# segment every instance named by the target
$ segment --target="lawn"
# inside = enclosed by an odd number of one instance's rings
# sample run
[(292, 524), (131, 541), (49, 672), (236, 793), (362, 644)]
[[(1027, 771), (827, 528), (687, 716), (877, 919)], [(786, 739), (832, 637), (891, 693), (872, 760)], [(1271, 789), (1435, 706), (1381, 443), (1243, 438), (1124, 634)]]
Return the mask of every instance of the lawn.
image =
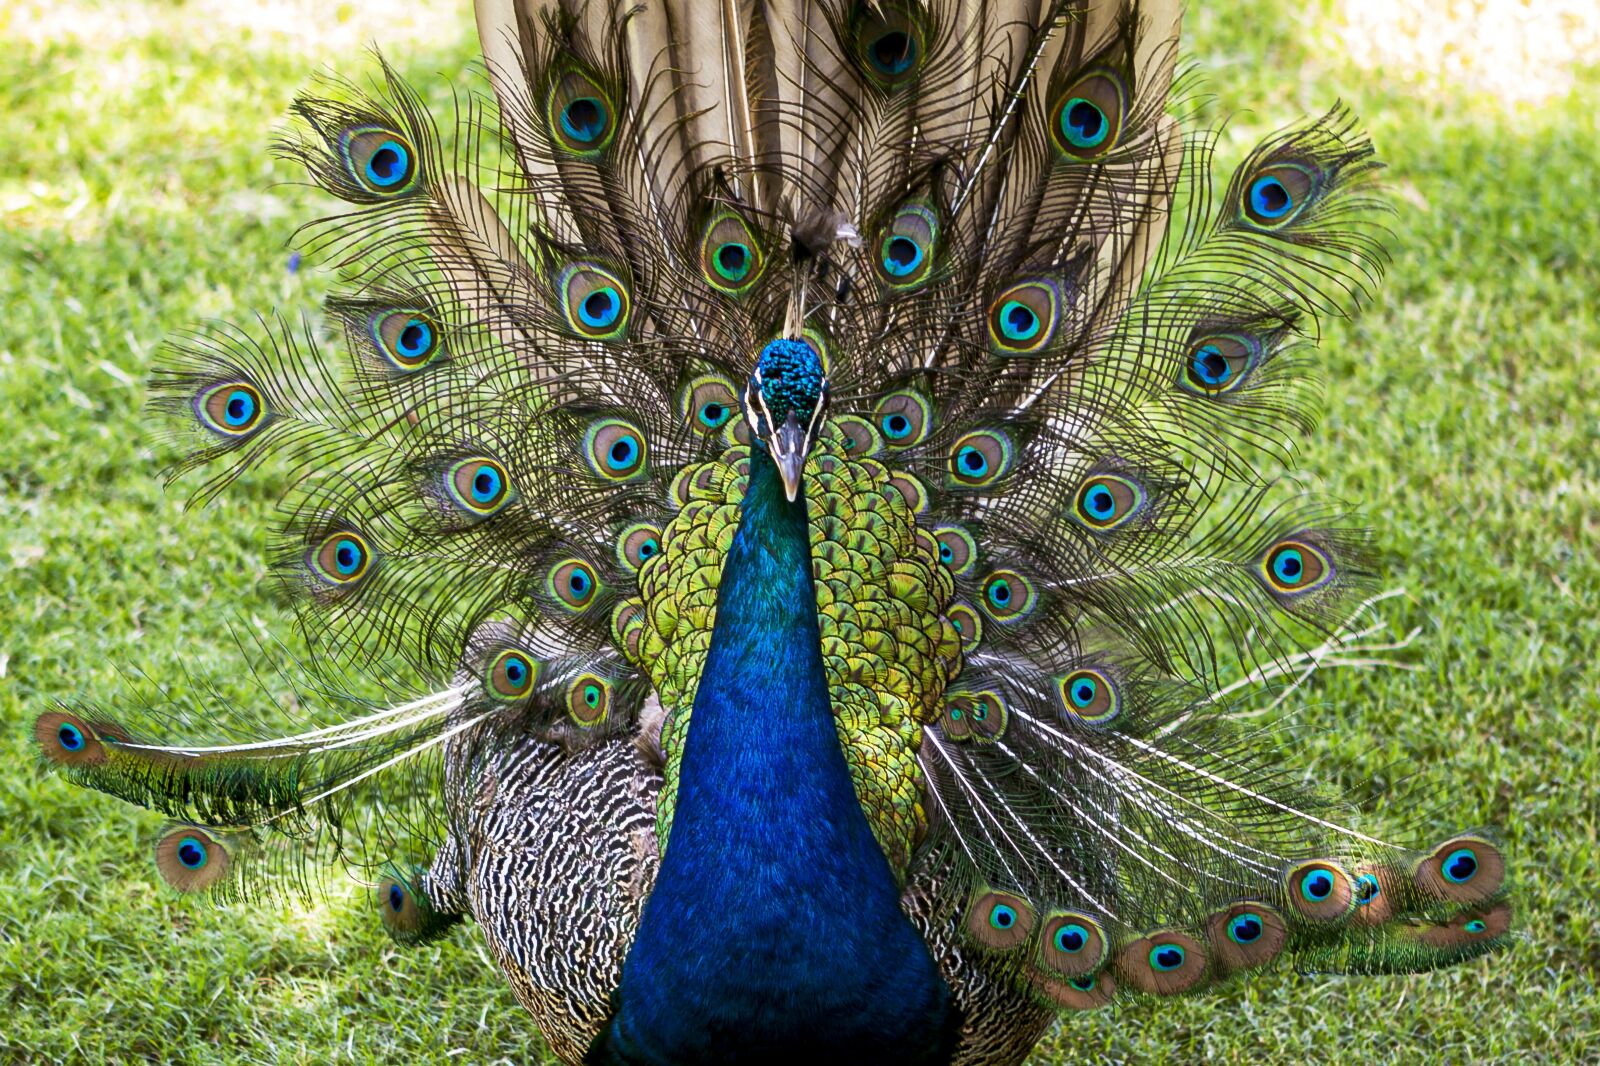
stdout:
[[(180, 493), (162, 491), (155, 437), (142, 417), (143, 382), (163, 335), (200, 319), (315, 309), (328, 276), (289, 268), (287, 238), (324, 205), (264, 150), (291, 97), (318, 69), (372, 70), (361, 44), (372, 39), (437, 103), (476, 80), (466, 65), (477, 49), (466, 4), (421, 6), (398, 22), (357, 8), (282, 0), (246, 9), (216, 1), (0, 3), (0, 287), (6, 316), (0, 350), (0, 899), (0, 1058), (9, 1061), (260, 1063), (535, 1061), (542, 1047), (469, 926), (431, 948), (400, 951), (385, 938), (362, 890), (336, 877), (318, 904), (218, 905), (178, 898), (157, 879), (147, 848), (162, 819), (71, 787), (36, 767), (29, 725), (55, 698), (116, 693), (130, 670), (161, 680), (239, 670), (236, 629), (288, 636), (287, 618), (260, 584), (266, 496), (259, 488), (186, 514)], [(1131, 1003), (1064, 1020), (1034, 1062), (1528, 1062), (1600, 1057), (1600, 433), (1600, 70), (1546, 63), (1484, 79), (1422, 77), (1347, 29), (1338, 2), (1195, 2), (1186, 44), (1231, 122), (1222, 153), (1235, 159), (1261, 133), (1343, 98), (1363, 117), (1390, 169), (1394, 261), (1380, 294), (1356, 321), (1331, 328), (1322, 350), (1330, 383), (1327, 418), (1303, 461), (1335, 495), (1360, 502), (1384, 553), (1386, 585), (1409, 590), (1379, 608), (1396, 633), (1420, 628), (1397, 668), (1325, 672), (1300, 696), (1284, 753), (1311, 774), (1345, 785), (1375, 775), (1425, 773), (1438, 825), (1503, 825), (1515, 870), (1520, 940), (1509, 952), (1446, 972), (1385, 979), (1316, 978), (1278, 972), (1188, 1001)]]

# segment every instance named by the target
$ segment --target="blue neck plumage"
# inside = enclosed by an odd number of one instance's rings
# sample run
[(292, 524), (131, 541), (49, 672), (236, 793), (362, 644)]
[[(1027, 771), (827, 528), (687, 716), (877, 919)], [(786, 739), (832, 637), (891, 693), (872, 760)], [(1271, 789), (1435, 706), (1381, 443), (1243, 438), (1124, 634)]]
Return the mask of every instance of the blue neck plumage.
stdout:
[(846, 1061), (946, 1062), (951, 1019), (947, 988), (921, 939), (899, 909), (897, 884), (859, 805), (835, 730), (820, 645), (805, 499), (787, 502), (776, 468), (760, 443), (755, 444), (739, 530), (725, 562), (713, 635), (685, 745), (669, 847), (625, 967), (614, 1020), (590, 1052), (592, 1062), (659, 1063), (773, 1061), (772, 1056), (844, 1054)]

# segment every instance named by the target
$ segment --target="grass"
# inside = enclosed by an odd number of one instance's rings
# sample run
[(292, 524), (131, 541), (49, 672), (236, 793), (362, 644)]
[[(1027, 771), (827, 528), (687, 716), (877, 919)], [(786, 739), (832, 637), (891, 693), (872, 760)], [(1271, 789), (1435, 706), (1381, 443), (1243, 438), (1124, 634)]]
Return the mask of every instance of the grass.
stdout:
[[(176, 898), (160, 885), (147, 856), (159, 818), (75, 789), (35, 768), (28, 725), (56, 697), (110, 692), (128, 666), (161, 678), (237, 667), (229, 625), (286, 633), (285, 618), (259, 587), (264, 500), (249, 493), (185, 515), (178, 494), (164, 494), (140, 407), (152, 354), (167, 331), (202, 318), (315, 308), (326, 279), (285, 269), (288, 234), (319, 207), (263, 149), (288, 100), (322, 62), (369, 70), (356, 46), (370, 35), (435, 99), (471, 80), (462, 67), (476, 48), (465, 11), (429, 8), (395, 26), (348, 5), (319, 14), (281, 2), (253, 22), (216, 3), (0, 7), (0, 29), (25, 31), (0, 56), (0, 286), (6, 313), (0, 359), (0, 810), (0, 1060), (91, 1062), (533, 1061), (541, 1045), (470, 928), (431, 948), (401, 952), (384, 938), (359, 891), (340, 882), (318, 906), (212, 907)], [(1380, 296), (1355, 323), (1332, 328), (1323, 351), (1332, 385), (1328, 415), (1304, 462), (1338, 495), (1362, 502), (1385, 553), (1389, 579), (1412, 593), (1384, 607), (1395, 629), (1422, 628), (1404, 659), (1418, 669), (1323, 675), (1286, 747), (1308, 772), (1344, 782), (1393, 767), (1418, 770), (1448, 803), (1448, 823), (1504, 825), (1515, 866), (1522, 941), (1505, 954), (1446, 972), (1393, 979), (1305, 978), (1279, 973), (1184, 1002), (1140, 1003), (1064, 1020), (1033, 1060), (1460, 1062), (1568, 1061), (1600, 1055), (1600, 795), (1600, 306), (1600, 131), (1592, 103), (1600, 78), (1581, 70), (1573, 92), (1506, 107), (1468, 88), (1421, 85), (1402, 71), (1356, 68), (1328, 30), (1329, 10), (1238, 0), (1191, 14), (1189, 45), (1226, 112), (1254, 106), (1229, 128), (1232, 147), (1342, 96), (1364, 117), (1391, 169), (1395, 261)]]

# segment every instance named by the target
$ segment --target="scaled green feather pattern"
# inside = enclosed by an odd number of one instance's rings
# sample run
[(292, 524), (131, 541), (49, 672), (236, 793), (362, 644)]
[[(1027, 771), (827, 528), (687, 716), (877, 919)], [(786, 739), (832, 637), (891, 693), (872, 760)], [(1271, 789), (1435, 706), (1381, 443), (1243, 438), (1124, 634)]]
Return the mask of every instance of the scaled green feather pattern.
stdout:
[[(807, 494), (821, 641), (838, 732), (857, 793), (892, 868), (903, 877), (927, 823), (921, 799), (923, 782), (917, 759), (923, 727), (938, 717), (946, 687), (960, 673), (961, 637), (944, 613), (954, 594), (954, 583), (912, 508), (927, 496), (911, 474), (893, 471), (874, 458), (852, 456), (861, 435), (851, 436), (830, 421), (811, 456)], [(685, 469), (677, 484), (683, 507), (662, 533), (661, 550), (640, 572), (640, 597), (618, 608), (618, 638), (634, 664), (648, 672), (666, 713), (661, 744), (667, 767), (656, 820), (662, 846), (669, 840), (677, 778), (697, 684), (710, 643), (722, 565), (734, 533), (747, 478), (748, 448), (737, 444), (712, 461)]]

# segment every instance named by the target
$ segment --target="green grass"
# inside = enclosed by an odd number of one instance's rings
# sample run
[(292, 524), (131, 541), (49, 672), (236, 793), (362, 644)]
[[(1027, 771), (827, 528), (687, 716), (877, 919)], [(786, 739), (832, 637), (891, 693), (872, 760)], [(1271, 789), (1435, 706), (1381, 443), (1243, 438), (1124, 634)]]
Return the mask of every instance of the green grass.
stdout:
[[(290, 97), (323, 62), (370, 71), (360, 51), (314, 52), (311, 38), (217, 27), (207, 7), (84, 5), (64, 20), (75, 36), (31, 37), (0, 52), (0, 288), (6, 313), (0, 352), (0, 899), (0, 1060), (104, 1062), (532, 1061), (541, 1045), (469, 927), (437, 946), (404, 952), (386, 941), (359, 891), (339, 881), (319, 906), (215, 907), (176, 898), (159, 884), (147, 854), (159, 820), (39, 772), (28, 735), (32, 718), (55, 698), (115, 691), (124, 667), (161, 679), (237, 666), (229, 625), (285, 635), (287, 620), (257, 583), (267, 530), (259, 491), (184, 514), (179, 495), (162, 493), (141, 386), (162, 335), (201, 318), (315, 308), (325, 277), (286, 271), (286, 238), (320, 206), (263, 150)], [(1331, 385), (1328, 415), (1304, 462), (1337, 495), (1362, 502), (1385, 553), (1390, 581), (1412, 594), (1384, 605), (1391, 626), (1422, 631), (1402, 657), (1418, 669), (1331, 673), (1316, 680), (1284, 748), (1309, 773), (1344, 782), (1394, 770), (1423, 772), (1445, 823), (1504, 825), (1515, 866), (1522, 940), (1507, 953), (1446, 972), (1393, 979), (1304, 978), (1282, 972), (1185, 1002), (1138, 1003), (1064, 1021), (1034, 1061), (1562, 1062), (1600, 1053), (1600, 799), (1600, 306), (1600, 140), (1591, 70), (1570, 95), (1514, 108), (1459, 90), (1422, 90), (1393, 71), (1359, 72), (1334, 45), (1322, 11), (1291, 15), (1277, 0), (1236, 1), (1192, 14), (1189, 43), (1225, 111), (1253, 107), (1230, 127), (1229, 148), (1342, 97), (1362, 114), (1391, 169), (1395, 261), (1380, 296), (1354, 324), (1332, 328), (1323, 349)], [(475, 45), (464, 10), (395, 39), (347, 6), (334, 15), (351, 43), (370, 33), (434, 99), (471, 80), (462, 70)], [(0, 34), (27, 12), (0, 4)]]

